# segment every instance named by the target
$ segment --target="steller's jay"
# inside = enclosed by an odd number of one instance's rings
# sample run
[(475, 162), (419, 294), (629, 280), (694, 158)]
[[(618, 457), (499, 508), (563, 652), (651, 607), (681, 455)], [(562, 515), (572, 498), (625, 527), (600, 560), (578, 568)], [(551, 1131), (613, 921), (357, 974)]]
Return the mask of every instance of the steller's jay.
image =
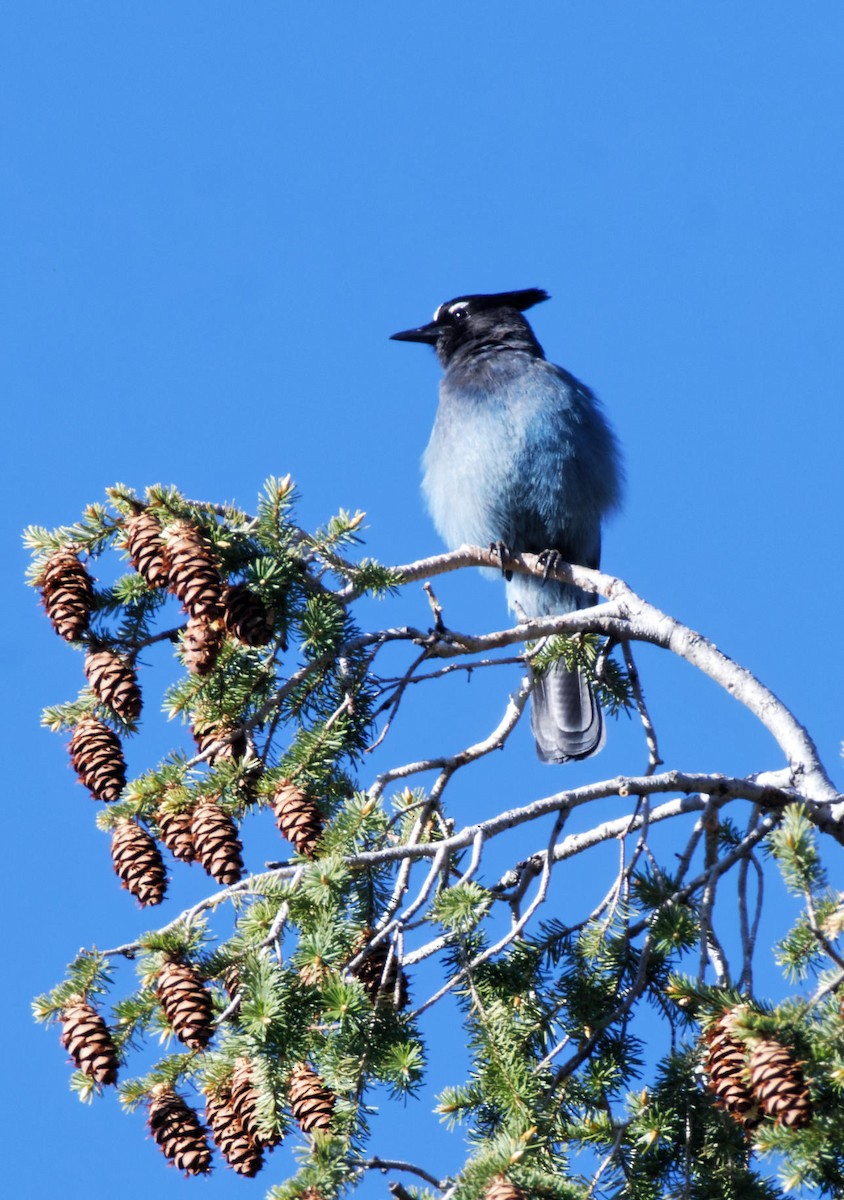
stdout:
[[(423, 488), (436, 528), (450, 549), (468, 543), (497, 548), (505, 567), (507, 549), (536, 553), (555, 550), (565, 560), (597, 569), (600, 561), (602, 518), (619, 504), (622, 476), (618, 443), (593, 392), (565, 370), (548, 362), (523, 312), (550, 297), (543, 289), (529, 289), (511, 292), (462, 296), (440, 305), (429, 324), (392, 335), (393, 339), (432, 344), (444, 369), (437, 415), (424, 458)], [(604, 743), (604, 723), (599, 705), (585, 679), (558, 662), (539, 679), (533, 694), (532, 727), (541, 761), (559, 763), (594, 755)], [(516, 616), (538, 617), (565, 613), (594, 604), (594, 598), (575, 587), (550, 579), (508, 574), (507, 599)]]

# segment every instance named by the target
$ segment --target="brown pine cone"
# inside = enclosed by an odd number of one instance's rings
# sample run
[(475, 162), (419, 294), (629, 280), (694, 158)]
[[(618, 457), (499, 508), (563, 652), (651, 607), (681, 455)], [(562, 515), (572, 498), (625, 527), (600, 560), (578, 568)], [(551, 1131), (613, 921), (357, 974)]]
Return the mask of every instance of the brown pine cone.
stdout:
[(158, 826), (161, 841), (176, 859), (189, 863), (195, 861), (196, 855), (193, 839), (192, 826), (192, 812), (188, 810), (182, 811), (161, 807), (156, 814), (155, 820)]
[(203, 1050), (208, 1044), (214, 1035), (214, 1016), (211, 996), (202, 983), (194, 968), (187, 963), (167, 962), (159, 972), (155, 986), (155, 991), (165, 1016), (179, 1040), (193, 1050)]
[(484, 1193), (484, 1200), (527, 1200), (525, 1193), (504, 1175), (498, 1175), (491, 1180)]
[(114, 868), (124, 888), (137, 898), (142, 906), (152, 906), (161, 903), (164, 898), (166, 889), (166, 873), (160, 852), (154, 839), (133, 820), (128, 818), (120, 821), (113, 830), (111, 850)]
[(124, 721), (131, 724), (139, 718), (142, 706), (142, 699), (135, 672), (113, 651), (106, 648), (96, 649), (92, 647), (86, 657), (84, 670), (89, 683), (98, 700), (107, 705)]
[(165, 538), (170, 564), (170, 588), (182, 603), (189, 615), (196, 621), (219, 624), (219, 629), (223, 629), (224, 611), (222, 596), (223, 583), (210, 542), (199, 528), (187, 521), (179, 520), (169, 527)]
[(292, 1114), (306, 1134), (328, 1132), (336, 1098), (319, 1077), (305, 1062), (295, 1067), (291, 1075), (288, 1087), (288, 1097)]
[(199, 753), (203, 754), (211, 747), (217, 745), (206, 760), (210, 767), (220, 760), (243, 758), (247, 751), (247, 738), (243, 730), (224, 723), (215, 723), (196, 713), (191, 729)]
[(751, 1050), (748, 1062), (751, 1089), (766, 1115), (775, 1119), (776, 1123), (791, 1128), (801, 1128), (811, 1123), (813, 1114), (811, 1098), (801, 1069), (802, 1064), (796, 1060), (791, 1050), (776, 1041), (768, 1039), (757, 1042)]
[(258, 1096), (254, 1081), (254, 1068), (250, 1059), (245, 1056), (236, 1058), (230, 1084), (230, 1097), (229, 1102), (246, 1134), (260, 1147), (273, 1147), (281, 1141), (279, 1134), (267, 1137), (262, 1134), (257, 1115)]
[(224, 587), (223, 598), (225, 609), (225, 625), (227, 632), (245, 645), (251, 647), (259, 647), (268, 643), (272, 637), (273, 629), (271, 617), (261, 598), (244, 583)]
[(230, 1085), (230, 1103), (241, 1125), (251, 1139), (257, 1143), (260, 1141), (256, 1112), (257, 1094), (252, 1079), (253, 1069), (249, 1057), (241, 1056), (235, 1062)]
[(714, 1093), (717, 1105), (725, 1110), (748, 1131), (755, 1129), (763, 1119), (760, 1107), (746, 1082), (747, 1050), (743, 1042), (732, 1036), (731, 1030), (735, 1013), (730, 1009), (709, 1030), (705, 1036), (707, 1051), (705, 1067), (710, 1089)]
[(243, 873), (242, 847), (234, 820), (219, 805), (214, 799), (209, 797), (200, 802), (193, 812), (192, 831), (196, 857), (208, 874), (220, 884), (229, 885), (239, 881)]
[(324, 822), (316, 801), (303, 789), (288, 779), (282, 779), (276, 788), (273, 799), (273, 809), (279, 831), (293, 845), (297, 852), (308, 858), (313, 858), (322, 832)]
[[(399, 1010), (405, 1009), (409, 1001), (409, 994), (406, 974), (400, 967), (395, 951), (387, 966), (390, 953), (390, 942), (385, 940), (377, 944), (360, 964), (355, 968), (354, 973), (364, 986), (373, 1004), (393, 1002)], [(355, 953), (359, 953), (372, 937), (375, 931), (368, 929), (363, 932), (358, 944)]]
[(229, 1001), (233, 1001), (241, 986), (241, 976), (240, 965), (236, 962), (231, 962), (223, 971), (219, 979), (225, 989)]
[(189, 616), (181, 636), (181, 648), (184, 665), (191, 674), (201, 677), (208, 675), (214, 669), (224, 642), (224, 634), (221, 622)]
[(50, 555), (38, 580), (44, 606), (56, 632), (64, 639), (70, 641), (78, 641), (88, 628), (94, 601), (93, 580), (72, 549), (63, 548)]
[(70, 996), (61, 1013), (63, 1029), (61, 1036), (62, 1045), (68, 1050), (77, 1068), (100, 1084), (115, 1084), (118, 1072), (118, 1059), (108, 1026), (101, 1015), (79, 995)]
[(142, 576), (148, 585), (154, 588), (165, 587), (169, 584), (169, 570), (162, 526), (156, 517), (148, 510), (143, 510), (127, 520), (125, 525), (126, 545), (133, 568)]
[(228, 1096), (218, 1097), (207, 1095), (206, 1100), (206, 1118), (214, 1140), (222, 1156), (237, 1174), (250, 1178), (255, 1177), (263, 1164), (263, 1155), (260, 1147), (247, 1133), (232, 1107)]
[(188, 1175), (207, 1174), (211, 1169), (211, 1152), (207, 1140), (207, 1132), (195, 1112), (169, 1085), (162, 1084), (154, 1087), (149, 1107), (148, 1124), (151, 1135), (166, 1157)]
[(105, 723), (94, 717), (88, 716), (81, 719), (73, 730), (69, 745), (71, 763), (81, 782), (88, 788), (95, 799), (110, 802), (117, 800), (126, 782), (126, 766), (119, 738)]

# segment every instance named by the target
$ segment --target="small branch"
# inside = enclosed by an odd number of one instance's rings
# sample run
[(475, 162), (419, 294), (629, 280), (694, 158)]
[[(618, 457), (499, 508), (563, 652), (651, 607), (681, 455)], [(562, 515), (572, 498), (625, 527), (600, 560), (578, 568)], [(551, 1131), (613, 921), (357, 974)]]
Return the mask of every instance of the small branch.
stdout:
[(384, 1159), (376, 1156), (362, 1161), (359, 1165), (368, 1170), (377, 1170), (382, 1172), (393, 1171), (401, 1171), (415, 1175), (439, 1190), (445, 1190), (448, 1182), (439, 1180), (436, 1176), (416, 1165), (402, 1160)]
[(840, 969), (844, 969), (844, 959), (824, 933), (818, 921), (814, 897), (809, 887), (805, 887), (804, 895), (806, 900), (807, 921), (811, 932), (817, 942), (832, 961)]
[(404, 765), (380, 774), (370, 788), (368, 794), (372, 800), (379, 798), (390, 783), (417, 774), (433, 770), (446, 771), (450, 774), (461, 767), (465, 766), (504, 746), (521, 716), (533, 687), (533, 680), (527, 676), (522, 679), (518, 692), (510, 696), (502, 719), (493, 731), (483, 740), (451, 756), (434, 758)]
[(552, 861), (550, 851), (567, 817), (567, 813), (561, 813), (554, 826), (549, 843), (549, 850), (546, 854), (539, 886), (536, 895), (522, 916), (515, 921), (508, 933), (496, 943), (480, 953), (447, 981), (438, 991), (414, 1011), (411, 1016), (415, 1018), (432, 1006), (481, 964), (498, 954), (519, 935), (528, 923), (535, 911), (539, 908), (546, 898), (551, 875)]
[(646, 704), (639, 674), (629, 642), (623, 642), (622, 651), (627, 669), (638, 713), (644, 730), (648, 755), (647, 775), (653, 774), (659, 766), (664, 764), (659, 752), (656, 732)]
[(390, 700), (374, 713), (375, 717), (384, 709), (388, 709), (388, 715), (380, 733), (372, 743), (366, 747), (367, 754), (373, 752), (384, 740), (391, 726), (393, 720), (399, 708), (407, 686), (412, 682), (412, 678), (417, 668), (429, 656), (426, 648), (411, 664), (406, 673), (399, 681)]
[[(201, 912), (214, 909), (226, 901), (250, 895), (263, 896), (262, 892), (255, 885), (261, 876), (252, 875), (211, 895), (184, 911), (156, 931), (159, 936), (175, 930), (182, 926), (188, 928)], [(114, 948), (96, 952), (104, 957), (115, 956), (122, 956), (132, 959), (143, 947), (143, 941), (141, 939)], [(301, 867), (286, 864), (272, 871), (273, 878), (293, 878)]]
[[(739, 991), (752, 992), (752, 974), (753, 958), (761, 913), (763, 890), (763, 874), (754, 856), (750, 854), (743, 859), (739, 867), (738, 884), (738, 900), (739, 922), (742, 950), (742, 969), (737, 986)], [(755, 867), (757, 875), (757, 889), (755, 913), (752, 927), (749, 921), (747, 898), (749, 871), (751, 864)], [(761, 815), (755, 805), (748, 824), (748, 833), (757, 825)]]
[(698, 978), (701, 985), (704, 981), (707, 963), (711, 962), (715, 968), (716, 982), (718, 986), (725, 986), (729, 977), (729, 969), (712, 924), (717, 882), (720, 877), (718, 855), (718, 845), (719, 823), (717, 810), (711, 805), (708, 812), (704, 813), (703, 823), (705, 831), (705, 862), (706, 872), (699, 911), (700, 927), (700, 966)]
[(632, 1121), (628, 1120), (618, 1125), (611, 1149), (602, 1161), (598, 1165), (586, 1194), (587, 1200), (595, 1195), (598, 1186), (601, 1178), (617, 1156), (625, 1135)]
[(548, 1090), (549, 1094), (555, 1092), (562, 1080), (569, 1077), (589, 1056), (597, 1044), (604, 1031), (620, 1020), (630, 1009), (637, 998), (641, 995), (646, 985), (646, 976), (650, 958), (650, 938), (647, 937), (642, 947), (636, 976), (625, 997), (607, 1017), (599, 1021), (586, 1040), (582, 1042), (577, 1052), (555, 1072)]
[[(452, 673), (462, 671), (471, 676), (475, 671), (482, 668), (514, 665), (523, 666), (525, 659), (525, 655), (512, 656), (474, 660), (467, 663), (460, 662), (448, 663), (434, 671), (415, 675), (407, 682), (412, 685), (437, 679)], [(398, 678), (385, 678), (380, 681), (383, 688), (403, 682), (404, 677)]]

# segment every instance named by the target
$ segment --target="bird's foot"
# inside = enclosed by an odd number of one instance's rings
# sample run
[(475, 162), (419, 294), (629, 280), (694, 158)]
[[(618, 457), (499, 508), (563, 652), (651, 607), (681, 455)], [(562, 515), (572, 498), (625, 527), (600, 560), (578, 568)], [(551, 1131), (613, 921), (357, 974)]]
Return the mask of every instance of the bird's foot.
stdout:
[(542, 581), (543, 583), (547, 582), (549, 575), (556, 571), (557, 567), (562, 563), (566, 561), (560, 553), (560, 552), (554, 549), (546, 549), (537, 556), (537, 562), (543, 568)]
[(508, 581), (512, 580), (513, 572), (507, 568), (507, 563), (511, 556), (509, 548), (502, 540), (494, 541), (489, 544), (489, 553), (499, 560), (501, 571), (505, 579)]

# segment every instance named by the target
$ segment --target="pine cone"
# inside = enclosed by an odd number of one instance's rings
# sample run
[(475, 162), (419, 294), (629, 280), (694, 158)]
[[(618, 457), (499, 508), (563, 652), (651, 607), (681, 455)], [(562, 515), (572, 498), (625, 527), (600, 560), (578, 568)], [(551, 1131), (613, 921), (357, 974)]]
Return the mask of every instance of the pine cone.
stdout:
[(236, 1059), (231, 1079), (229, 1101), (242, 1127), (253, 1141), (260, 1142), (256, 1113), (257, 1095), (252, 1079), (252, 1064), (248, 1057), (243, 1056)]
[(716, 1098), (716, 1104), (727, 1111), (731, 1117), (747, 1130), (754, 1130), (762, 1120), (760, 1108), (746, 1081), (747, 1050), (745, 1044), (731, 1035), (733, 1012), (728, 1010), (709, 1030), (705, 1037), (708, 1049), (705, 1065), (709, 1086)]
[(208, 675), (214, 668), (223, 645), (224, 635), (221, 622), (189, 616), (181, 637), (181, 648), (184, 665), (191, 674), (201, 677)]
[(210, 767), (220, 760), (243, 758), (247, 751), (247, 739), (243, 730), (221, 722), (212, 722), (195, 714), (191, 731), (199, 753), (203, 754), (212, 746), (219, 743), (206, 760)]
[(158, 811), (155, 818), (162, 842), (175, 858), (188, 863), (195, 861), (196, 855), (192, 830), (192, 811), (178, 811), (161, 807)]
[(219, 980), (222, 984), (230, 1002), (234, 999), (240, 989), (242, 980), (241, 977), (240, 964), (237, 962), (231, 962), (225, 968), (219, 976)]
[(323, 818), (316, 803), (307, 792), (288, 779), (282, 779), (276, 789), (273, 800), (273, 809), (279, 831), (293, 845), (297, 852), (309, 858), (315, 857), (317, 844), (323, 829)]
[(211, 1153), (207, 1140), (207, 1132), (193, 1109), (167, 1085), (162, 1084), (154, 1088), (149, 1108), (148, 1123), (152, 1136), (167, 1158), (188, 1175), (207, 1174), (211, 1168)]
[(214, 1140), (222, 1156), (237, 1174), (250, 1178), (255, 1177), (263, 1164), (263, 1158), (261, 1149), (245, 1130), (231, 1105), (230, 1098), (226, 1096), (218, 1098), (208, 1095), (206, 1099), (206, 1118)]
[(748, 1062), (751, 1089), (766, 1115), (774, 1118), (776, 1122), (790, 1128), (801, 1128), (811, 1123), (813, 1114), (811, 1098), (799, 1063), (790, 1049), (773, 1040), (763, 1040), (756, 1043), (751, 1050)]
[(41, 591), (43, 604), (56, 632), (65, 640), (77, 642), (88, 628), (94, 601), (93, 580), (72, 549), (66, 548), (57, 551), (48, 558), (38, 581)]
[(77, 1068), (100, 1084), (113, 1084), (117, 1081), (118, 1063), (116, 1051), (107, 1025), (102, 1016), (78, 994), (68, 998), (61, 1015), (63, 1030), (61, 1036), (62, 1045), (68, 1050)]
[(498, 1175), (490, 1181), (484, 1193), (484, 1200), (527, 1200), (525, 1193), (504, 1175)]
[(319, 1076), (305, 1063), (300, 1063), (292, 1072), (288, 1087), (288, 1097), (292, 1114), (305, 1134), (329, 1132), (331, 1119), (336, 1098), (332, 1092), (325, 1086)]
[(209, 798), (199, 804), (194, 811), (192, 821), (192, 832), (196, 856), (208, 874), (220, 884), (229, 885), (239, 881), (243, 873), (242, 847), (234, 820), (213, 799)]
[(167, 531), (166, 542), (170, 563), (170, 587), (194, 621), (219, 622), (222, 630), (224, 617), (222, 594), (223, 583), (210, 542), (201, 530), (187, 521), (176, 521)]
[(133, 723), (141, 714), (142, 700), (135, 673), (118, 655), (109, 649), (104, 648), (97, 650), (92, 648), (87, 655), (84, 668), (87, 679), (95, 695), (103, 704), (108, 705), (124, 722)]
[(214, 1018), (212, 1000), (193, 967), (186, 963), (167, 962), (159, 973), (155, 985), (155, 991), (166, 1018), (179, 1039), (192, 1050), (202, 1050), (207, 1046), (214, 1034)]
[(247, 646), (252, 647), (263, 646), (270, 641), (273, 631), (272, 620), (261, 598), (243, 582), (232, 586), (226, 586), (223, 593), (223, 600), (225, 608), (225, 626), (228, 633)]
[[(354, 972), (365, 988), (372, 1003), (392, 1002), (400, 1010), (404, 1009), (409, 1001), (408, 983), (405, 973), (400, 966), (395, 952), (387, 966), (390, 953), (390, 941), (382, 941), (375, 946)], [(374, 930), (366, 929), (357, 943), (356, 954), (360, 952), (373, 936)]]
[(142, 906), (152, 906), (161, 903), (164, 898), (166, 889), (166, 872), (158, 846), (151, 836), (133, 820), (128, 818), (120, 821), (113, 830), (111, 850), (114, 868), (124, 888), (137, 898)]
[(279, 1134), (268, 1137), (262, 1135), (258, 1121), (257, 1110), (258, 1095), (253, 1081), (254, 1069), (251, 1060), (244, 1055), (236, 1059), (230, 1083), (230, 1096), (229, 1103), (246, 1134), (258, 1147), (272, 1147), (281, 1141)]
[(117, 800), (126, 782), (126, 766), (119, 738), (105, 723), (96, 718), (88, 716), (82, 718), (74, 728), (69, 745), (71, 763), (81, 782), (88, 788), (95, 799), (110, 802)]
[(128, 519), (125, 526), (126, 545), (133, 568), (141, 575), (149, 586), (155, 588), (168, 586), (169, 580), (169, 570), (162, 526), (156, 517), (147, 509)]

